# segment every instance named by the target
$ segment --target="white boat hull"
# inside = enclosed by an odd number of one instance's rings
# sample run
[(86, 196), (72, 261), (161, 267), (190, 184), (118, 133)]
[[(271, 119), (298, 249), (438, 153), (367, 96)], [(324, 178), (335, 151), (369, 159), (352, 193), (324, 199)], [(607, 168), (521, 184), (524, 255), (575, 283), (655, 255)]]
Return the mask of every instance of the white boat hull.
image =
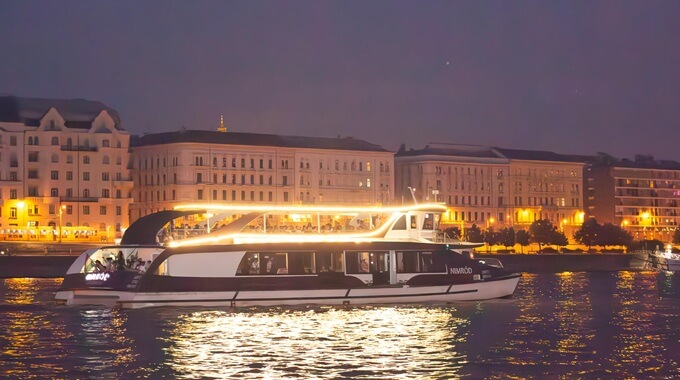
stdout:
[(196, 292), (169, 292), (149, 293), (88, 289), (61, 291), (57, 292), (55, 298), (69, 305), (98, 305), (127, 308), (138, 308), (164, 306), (225, 306), (232, 307), (294, 305), (349, 305), (382, 304), (435, 303), (482, 300), (512, 296), (520, 278), (519, 274), (496, 280), (455, 285), (410, 287), (406, 286), (392, 286), (365, 288), (308, 290), (252, 291)]
[(655, 256), (653, 259), (653, 264), (656, 269), (668, 271), (680, 271), (680, 259), (675, 259), (669, 258), (662, 256)]

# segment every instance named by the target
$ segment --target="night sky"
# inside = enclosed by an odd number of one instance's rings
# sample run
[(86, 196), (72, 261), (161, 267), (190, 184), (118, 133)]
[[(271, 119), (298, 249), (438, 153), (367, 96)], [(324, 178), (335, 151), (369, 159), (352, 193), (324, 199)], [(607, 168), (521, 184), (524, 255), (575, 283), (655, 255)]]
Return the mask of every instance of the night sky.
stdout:
[(680, 160), (680, 1), (237, 1), (32, 1), (0, 0), (0, 93), (31, 97), (98, 99), (119, 111), (125, 129), (134, 134), (192, 129), (216, 129), (222, 113), (230, 131), (326, 137), (354, 136), (396, 151), (401, 143), (417, 149), (432, 141), (584, 154), (605, 152), (621, 158), (650, 153), (654, 158)]

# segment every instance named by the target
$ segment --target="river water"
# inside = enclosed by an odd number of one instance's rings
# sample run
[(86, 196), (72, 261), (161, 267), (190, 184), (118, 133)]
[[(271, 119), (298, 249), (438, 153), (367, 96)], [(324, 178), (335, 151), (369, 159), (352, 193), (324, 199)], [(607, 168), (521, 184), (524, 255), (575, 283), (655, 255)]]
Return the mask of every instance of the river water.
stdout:
[(126, 310), (91, 307), (67, 307), (51, 301), (61, 279), (0, 279), (0, 378), (285, 378), (440, 378), (499, 379), (518, 378), (569, 379), (680, 378), (680, 274), (645, 272), (580, 272), (552, 274), (524, 274), (513, 298), (446, 305), (265, 308), (161, 308)]

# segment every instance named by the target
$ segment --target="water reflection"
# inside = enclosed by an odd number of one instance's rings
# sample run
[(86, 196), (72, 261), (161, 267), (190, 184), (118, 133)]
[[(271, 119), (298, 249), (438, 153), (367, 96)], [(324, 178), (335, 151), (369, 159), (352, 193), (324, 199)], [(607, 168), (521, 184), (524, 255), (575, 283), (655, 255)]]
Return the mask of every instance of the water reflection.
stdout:
[(452, 376), (466, 361), (466, 357), (457, 347), (461, 332), (469, 324), (469, 320), (454, 317), (455, 308), (382, 308), (316, 308), (307, 310), (271, 309), (245, 313), (238, 311), (198, 311), (179, 316), (169, 327), (167, 340), (169, 344), (167, 351), (174, 369), (179, 376), (188, 375), (199, 377), (232, 377), (240, 376), (276, 378), (288, 375), (323, 378), (353, 377), (357, 376), (411, 378), (419, 373), (434, 376)]
[(466, 302), (438, 306), (267, 308), (237, 309), (162, 308), (137, 310), (59, 306), (51, 301), (60, 280), (24, 279), (0, 280), (0, 378), (270, 378), (291, 377), (314, 378), (441, 378), (460, 377), (494, 379), (521, 378), (678, 378), (677, 346), (680, 336), (680, 298), (663, 296), (666, 287), (678, 292), (678, 275), (652, 272), (620, 272), (572, 273), (523, 275), (514, 298), (479, 302)]

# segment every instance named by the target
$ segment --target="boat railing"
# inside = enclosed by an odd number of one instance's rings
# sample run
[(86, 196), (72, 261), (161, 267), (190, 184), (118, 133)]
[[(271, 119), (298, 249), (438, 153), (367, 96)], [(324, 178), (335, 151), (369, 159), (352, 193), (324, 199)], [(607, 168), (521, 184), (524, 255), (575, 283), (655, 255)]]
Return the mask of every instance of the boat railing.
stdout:
[(445, 232), (443, 231), (436, 231), (432, 236), (431, 240), (435, 243), (451, 243), (458, 242), (458, 240), (451, 237)]

